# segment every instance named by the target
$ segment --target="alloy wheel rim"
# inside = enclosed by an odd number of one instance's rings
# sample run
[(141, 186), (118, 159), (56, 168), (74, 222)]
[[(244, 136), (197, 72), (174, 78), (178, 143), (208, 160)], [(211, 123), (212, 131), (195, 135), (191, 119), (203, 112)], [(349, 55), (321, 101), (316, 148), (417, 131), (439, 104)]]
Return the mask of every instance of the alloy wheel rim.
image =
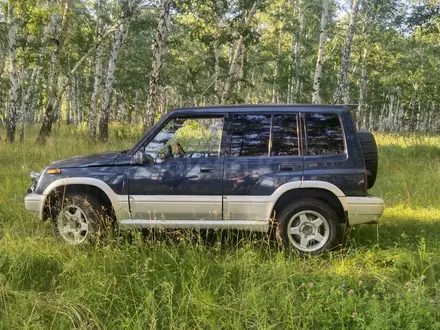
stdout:
[(330, 228), (327, 219), (317, 212), (310, 210), (305, 210), (295, 214), (289, 221), (287, 226), (289, 240), (294, 247), (303, 252), (313, 252), (319, 250), (328, 242), (330, 234)]
[(82, 243), (86, 240), (88, 236), (90, 231), (88, 218), (86, 216), (83, 210), (79, 207), (75, 205), (69, 205), (65, 206), (58, 217), (57, 222), (59, 232), (61, 237), (68, 243), (73, 245), (77, 245)]

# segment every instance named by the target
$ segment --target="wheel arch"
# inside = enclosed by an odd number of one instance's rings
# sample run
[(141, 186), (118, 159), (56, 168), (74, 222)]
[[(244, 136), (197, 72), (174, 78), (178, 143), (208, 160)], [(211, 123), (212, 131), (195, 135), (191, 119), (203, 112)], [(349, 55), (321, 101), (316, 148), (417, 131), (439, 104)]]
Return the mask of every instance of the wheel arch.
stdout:
[(280, 212), (283, 207), (292, 200), (297, 199), (310, 198), (314, 198), (322, 201), (328, 204), (336, 213), (341, 223), (346, 223), (347, 219), (347, 214), (346, 209), (343, 204), (344, 204), (344, 198), (340, 198), (340, 196), (335, 195), (335, 193), (327, 189), (318, 187), (308, 187), (304, 188), (300, 188), (288, 190), (279, 196), (274, 205), (271, 212), (271, 215), (276, 217), (276, 214)]
[(116, 219), (115, 209), (115, 205), (117, 202), (113, 192), (110, 187), (100, 180), (85, 178), (68, 178), (66, 179), (61, 179), (54, 182), (46, 188), (43, 194), (46, 196), (43, 209), (43, 219), (46, 219), (52, 216), (53, 208), (57, 201), (61, 199), (68, 194), (73, 194), (77, 193), (84, 194), (89, 194), (95, 197), (102, 205), (105, 209), (108, 216), (113, 219)]

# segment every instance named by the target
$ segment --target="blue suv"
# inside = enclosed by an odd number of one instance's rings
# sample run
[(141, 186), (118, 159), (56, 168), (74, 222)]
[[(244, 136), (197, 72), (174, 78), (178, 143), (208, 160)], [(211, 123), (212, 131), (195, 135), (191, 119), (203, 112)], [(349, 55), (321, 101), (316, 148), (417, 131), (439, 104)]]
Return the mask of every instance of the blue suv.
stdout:
[(373, 135), (367, 131), (357, 131), (348, 105), (263, 105), (234, 105), (181, 109), (169, 112), (129, 151), (82, 156), (54, 162), (40, 173), (31, 173), (32, 185), (25, 199), (26, 208), (35, 213), (43, 220), (50, 219), (56, 236), (69, 244), (82, 244), (94, 239), (106, 229), (108, 223), (131, 228), (171, 228), (236, 229), (267, 232), (273, 224), (284, 245), (297, 250), (302, 254), (316, 254), (332, 249), (339, 244), (342, 224), (354, 225), (377, 222), (384, 209), (383, 200), (367, 194), (376, 179), (378, 160), (377, 148)]

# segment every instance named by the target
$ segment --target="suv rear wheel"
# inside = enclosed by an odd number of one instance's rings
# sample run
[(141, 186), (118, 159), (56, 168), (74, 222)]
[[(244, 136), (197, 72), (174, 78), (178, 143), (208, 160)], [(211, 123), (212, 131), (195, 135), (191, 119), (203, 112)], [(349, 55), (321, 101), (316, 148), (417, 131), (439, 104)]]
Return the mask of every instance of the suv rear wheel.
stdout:
[(95, 197), (72, 194), (65, 197), (63, 201), (59, 203), (57, 215), (52, 220), (52, 228), (54, 235), (64, 242), (73, 245), (79, 245), (97, 241), (100, 237), (106, 228), (105, 223), (107, 218), (102, 205)]
[(341, 234), (341, 225), (337, 216), (333, 209), (327, 204), (317, 199), (310, 198), (306, 199), (301, 199), (293, 201), (284, 207), (277, 218), (279, 235), (282, 240), (283, 244), (286, 248), (294, 247), (301, 255), (314, 254), (319, 254), (323, 252), (328, 251), (338, 246)]

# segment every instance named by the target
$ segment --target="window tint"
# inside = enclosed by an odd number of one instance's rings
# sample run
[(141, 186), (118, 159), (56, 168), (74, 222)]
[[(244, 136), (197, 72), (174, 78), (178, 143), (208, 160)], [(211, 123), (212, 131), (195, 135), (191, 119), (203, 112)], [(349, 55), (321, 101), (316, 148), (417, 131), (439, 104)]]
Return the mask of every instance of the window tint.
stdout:
[(257, 156), (268, 155), (269, 139), (270, 133), (271, 115), (262, 115), (248, 114), (246, 115), (234, 115), (231, 131), (230, 142), (230, 156)]
[(288, 156), (299, 155), (298, 141), (297, 132), (297, 117), (293, 114), (288, 115), (274, 115), (272, 125), (272, 141), (271, 156)]
[(306, 154), (311, 155), (342, 154), (345, 152), (344, 143), (344, 139), (339, 116), (335, 114), (314, 113), (312, 114), (306, 114), (306, 131), (307, 135), (306, 146)]
[(219, 157), (223, 128), (223, 118), (174, 118), (165, 125), (161, 130), (145, 147), (144, 151), (147, 157), (153, 161), (159, 163), (170, 158), (192, 158), (215, 157)]

